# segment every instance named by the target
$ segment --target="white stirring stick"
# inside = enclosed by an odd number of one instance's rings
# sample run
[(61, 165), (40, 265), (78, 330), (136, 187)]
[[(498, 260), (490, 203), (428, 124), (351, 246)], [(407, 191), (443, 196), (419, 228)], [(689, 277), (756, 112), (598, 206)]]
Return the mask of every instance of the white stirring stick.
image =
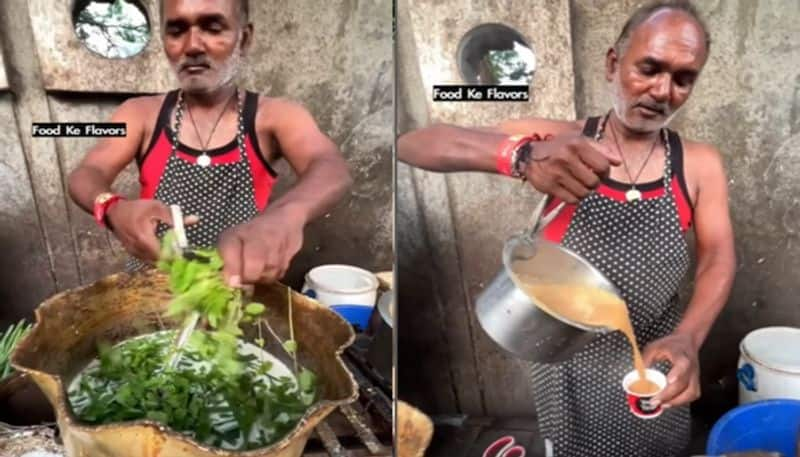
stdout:
[(172, 218), (173, 230), (176, 236), (176, 241), (177, 247), (181, 254), (188, 248), (188, 240), (186, 236), (183, 215), (180, 206), (176, 205), (170, 205), (171, 216)]

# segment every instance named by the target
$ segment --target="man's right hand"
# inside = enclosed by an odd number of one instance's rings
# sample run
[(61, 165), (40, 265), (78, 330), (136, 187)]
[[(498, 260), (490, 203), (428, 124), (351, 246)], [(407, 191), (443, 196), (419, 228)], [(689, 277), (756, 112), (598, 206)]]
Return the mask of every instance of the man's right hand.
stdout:
[[(144, 199), (136, 200), (120, 200), (108, 210), (107, 217), (113, 232), (129, 254), (143, 261), (154, 262), (158, 259), (160, 248), (160, 242), (156, 235), (156, 228), (159, 221), (172, 226), (171, 212), (168, 206), (158, 200)], [(183, 219), (186, 226), (198, 222), (197, 216), (188, 216)]]
[(526, 177), (537, 190), (571, 204), (577, 203), (599, 185), (601, 179), (609, 175), (610, 167), (621, 164), (621, 158), (607, 146), (578, 133), (569, 133), (556, 136), (552, 140), (533, 143), (533, 152), (526, 170)]

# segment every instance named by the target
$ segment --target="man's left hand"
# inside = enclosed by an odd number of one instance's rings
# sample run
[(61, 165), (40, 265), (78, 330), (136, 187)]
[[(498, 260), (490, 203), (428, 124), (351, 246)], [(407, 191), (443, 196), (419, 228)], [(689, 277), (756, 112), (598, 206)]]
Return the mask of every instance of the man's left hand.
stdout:
[(268, 208), (265, 212), (252, 220), (224, 231), (219, 238), (219, 251), (224, 263), (223, 273), (227, 283), (233, 287), (260, 282), (270, 283), (281, 279), (285, 274), (292, 259), (302, 247), (304, 224), (303, 220), (279, 208)]
[(689, 335), (674, 333), (650, 343), (644, 350), (643, 355), (645, 366), (651, 366), (659, 361), (665, 360), (670, 362), (672, 366), (667, 376), (667, 386), (661, 393), (654, 397), (653, 401), (660, 402), (664, 407), (679, 406), (688, 404), (700, 397), (701, 389), (700, 385), (698, 351)]

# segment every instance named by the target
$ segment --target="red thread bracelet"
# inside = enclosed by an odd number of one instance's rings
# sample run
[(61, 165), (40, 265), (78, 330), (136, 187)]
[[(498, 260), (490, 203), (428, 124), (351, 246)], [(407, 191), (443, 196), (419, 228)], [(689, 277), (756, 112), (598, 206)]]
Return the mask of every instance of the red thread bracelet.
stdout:
[(511, 176), (515, 152), (526, 142), (532, 141), (532, 137), (521, 135), (512, 135), (503, 140), (498, 147), (496, 159), (496, 169), (498, 173), (507, 176)]
[(102, 227), (107, 227), (107, 212), (112, 205), (123, 199), (121, 196), (114, 194), (107, 193), (100, 196), (100, 201), (95, 202), (93, 210), (93, 215), (96, 223)]

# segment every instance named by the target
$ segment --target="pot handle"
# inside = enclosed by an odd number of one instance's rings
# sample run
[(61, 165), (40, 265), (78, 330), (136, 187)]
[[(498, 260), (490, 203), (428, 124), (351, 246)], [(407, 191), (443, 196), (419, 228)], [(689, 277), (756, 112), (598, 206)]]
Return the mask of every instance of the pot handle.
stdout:
[(548, 196), (544, 195), (540, 200), (531, 216), (528, 226), (530, 227), (525, 233), (526, 238), (532, 240), (537, 236), (539, 231), (557, 217), (561, 210), (566, 206), (566, 202), (562, 201), (551, 211), (546, 216), (542, 217), (545, 209), (549, 200)]
[(315, 290), (310, 288), (302, 292), (302, 294), (308, 297), (313, 299), (317, 299), (317, 294)]
[(756, 376), (755, 371), (752, 365), (748, 363), (746, 363), (737, 370), (737, 379), (748, 391), (757, 392)]

